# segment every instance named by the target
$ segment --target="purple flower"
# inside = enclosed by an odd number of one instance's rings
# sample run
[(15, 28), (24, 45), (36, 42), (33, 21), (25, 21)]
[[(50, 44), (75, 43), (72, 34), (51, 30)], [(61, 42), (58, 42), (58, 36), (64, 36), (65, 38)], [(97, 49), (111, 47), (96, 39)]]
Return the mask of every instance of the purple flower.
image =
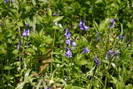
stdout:
[(17, 48), (19, 51), (20, 45), (20, 43), (17, 44)]
[(111, 53), (113, 53), (113, 51), (111, 50), (109, 50), (106, 55), (105, 59), (108, 59)]
[(83, 50), (83, 53), (87, 53), (89, 51), (87, 47), (86, 46)]
[(115, 21), (115, 19), (110, 19), (110, 23), (111, 22), (109, 29), (110, 27), (110, 29), (114, 27)]
[(97, 32), (99, 34), (102, 32)]
[(29, 24), (25, 24), (25, 25), (28, 29), (29, 25)]
[(119, 40), (124, 38), (124, 36), (122, 35), (120, 35)]
[(56, 13), (53, 13), (54, 17), (55, 16), (59, 14), (59, 10), (58, 9)]
[(8, 1), (15, 2), (13, 0), (5, 0), (4, 3), (10, 2)]
[(29, 35), (30, 30), (28, 29), (26, 29), (23, 33), (22, 35), (25, 37), (29, 36), (30, 34)]
[(100, 35), (98, 35), (102, 32), (97, 32), (97, 41), (100, 42)]
[(66, 44), (68, 44), (68, 46), (71, 46), (72, 43), (73, 48), (74, 46), (75, 48), (76, 44), (73, 40), (66, 40)]
[(25, 29), (22, 35), (26, 37), (31, 34), (28, 33), (30, 32), (29, 28), (29, 24), (25, 24), (26, 30)]
[(4, 3), (10, 2), (9, 1), (9, 0), (5, 0)]
[(81, 74), (83, 74), (83, 71), (80, 71)]
[(77, 45), (73, 40), (72, 45), (74, 47)]
[(50, 87), (46, 87), (45, 89), (50, 89)]
[(54, 16), (58, 15), (56, 14), (58, 13), (53, 13)]
[(80, 30), (85, 30), (86, 31), (90, 28), (86, 26), (85, 25), (85, 21), (83, 20), (82, 22), (81, 20), (79, 24), (78, 24), (80, 28)]
[(97, 37), (97, 41), (100, 42), (100, 37), (98, 33)]
[(96, 56), (94, 59), (94, 63), (95, 62), (97, 66), (100, 65), (100, 62)]
[(64, 34), (66, 37), (66, 39), (69, 39), (71, 35), (68, 31), (68, 28), (65, 29), (65, 34)]
[(36, 23), (33, 27), (33, 30), (35, 33), (36, 29)]
[(67, 46), (66, 48), (67, 50), (65, 54), (66, 57), (72, 57), (72, 53), (71, 48), (70, 50)]
[(114, 53), (114, 57), (115, 55), (117, 59), (119, 59), (119, 55), (118, 57), (119, 53)]
[(66, 45), (67, 43), (69, 47), (72, 43), (73, 41), (73, 40), (66, 40)]

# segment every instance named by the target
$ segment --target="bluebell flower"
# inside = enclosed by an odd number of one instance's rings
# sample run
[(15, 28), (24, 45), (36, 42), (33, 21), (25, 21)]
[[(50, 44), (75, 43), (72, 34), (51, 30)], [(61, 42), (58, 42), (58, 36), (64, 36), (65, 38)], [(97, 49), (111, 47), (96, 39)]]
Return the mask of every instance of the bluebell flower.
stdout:
[(80, 71), (81, 74), (83, 74), (83, 71)]
[(65, 34), (64, 34), (66, 37), (66, 39), (69, 39), (71, 35), (68, 31), (68, 28), (65, 29)]
[(122, 35), (120, 35), (119, 39), (123, 39), (125, 37)]
[(74, 46), (75, 48), (76, 44), (73, 40), (66, 40), (66, 44), (68, 44), (68, 46), (71, 46), (72, 43), (73, 48)]
[(58, 13), (53, 13), (54, 16), (58, 15), (56, 14)]
[(83, 53), (87, 53), (89, 51), (87, 47), (86, 46), (83, 50)]
[(115, 21), (115, 19), (110, 19), (110, 23), (111, 22), (109, 29), (110, 27), (110, 29), (114, 27)]
[(85, 21), (83, 20), (82, 22), (81, 20), (79, 24), (78, 24), (80, 28), (80, 30), (85, 30), (86, 31), (90, 28), (85, 25)]
[(22, 35), (25, 37), (29, 36), (30, 34), (29, 35), (30, 30), (28, 29), (26, 29), (23, 33)]
[(20, 45), (20, 43), (17, 44), (17, 48), (19, 51)]
[(105, 59), (108, 59), (110, 55), (111, 54), (114, 52), (112, 50), (109, 50), (106, 55)]
[(5, 0), (4, 3), (6, 3), (10, 1), (11, 0)]
[(50, 89), (50, 87), (46, 87), (45, 89)]
[(29, 24), (25, 24), (26, 28), (30, 27), (29, 26)]
[(36, 29), (36, 23), (33, 27), (33, 30), (35, 33)]
[(55, 16), (59, 14), (59, 10), (58, 9), (56, 13), (53, 13), (54, 17)]
[(74, 47), (77, 45), (73, 40), (72, 45)]
[(102, 32), (97, 32), (99, 34)]
[(118, 60), (119, 58), (119, 53), (114, 53), (114, 55)]
[(67, 46), (66, 49), (67, 50), (65, 54), (66, 57), (72, 57), (72, 53), (71, 48), (70, 50)]
[(100, 65), (100, 62), (96, 56), (94, 59), (94, 63), (95, 62), (97, 66)]
[(5, 0), (4, 3), (8, 3), (9, 1), (14, 2), (13, 0)]
[(66, 40), (66, 45), (67, 43), (69, 47), (72, 43), (73, 41), (73, 40)]
[(100, 35), (98, 35), (102, 32), (97, 32), (97, 41), (100, 42)]
[(97, 41), (100, 42), (100, 37), (98, 33), (97, 37)]

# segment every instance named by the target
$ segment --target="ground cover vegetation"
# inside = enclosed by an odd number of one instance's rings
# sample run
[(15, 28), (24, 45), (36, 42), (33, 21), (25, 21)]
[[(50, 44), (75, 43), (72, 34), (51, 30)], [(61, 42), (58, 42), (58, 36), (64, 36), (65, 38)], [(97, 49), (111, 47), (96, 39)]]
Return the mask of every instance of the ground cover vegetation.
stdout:
[(133, 24), (133, 0), (0, 0), (0, 89), (133, 89)]

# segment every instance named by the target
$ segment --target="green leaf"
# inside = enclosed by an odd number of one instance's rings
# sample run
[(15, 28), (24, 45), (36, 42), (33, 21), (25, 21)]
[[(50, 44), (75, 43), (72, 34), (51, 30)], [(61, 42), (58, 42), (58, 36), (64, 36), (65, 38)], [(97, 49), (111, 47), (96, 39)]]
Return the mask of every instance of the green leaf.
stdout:
[(55, 22), (57, 22), (61, 20), (61, 18), (62, 20), (64, 16), (61, 16), (56, 18), (52, 21)]
[(103, 63), (109, 64), (109, 61), (107, 60), (102, 60)]
[(25, 84), (25, 82), (23, 82), (19, 84), (15, 89), (23, 89), (23, 88)]
[(111, 63), (111, 65), (115, 68), (116, 68), (116, 64), (115, 63)]
[(4, 34), (0, 34), (0, 40), (1, 42), (4, 37)]
[(100, 23), (99, 28), (100, 32), (106, 31), (109, 27), (110, 24), (108, 23), (110, 23), (109, 18), (106, 18), (105, 20)]
[(12, 52), (13, 54), (17, 54), (18, 53), (18, 49), (14, 49)]
[(27, 82), (32, 82), (34, 78), (33, 79), (33, 74), (30, 75), (31, 69), (28, 69), (26, 73), (25, 74), (24, 78), (24, 82), (29, 83)]
[(49, 1), (45, 0), (40, 0), (38, 1), (42, 3), (40, 4), (45, 4)]
[(48, 10), (48, 16), (52, 17), (50, 16), (52, 16), (52, 12), (50, 8)]
[(44, 42), (49, 44), (50, 43), (54, 40), (49, 36), (46, 36), (44, 40)]
[(88, 64), (88, 61), (85, 59), (81, 59), (80, 63), (78, 64), (83, 65)]
[(35, 50), (31, 48), (27, 48), (26, 50), (25, 48), (25, 52), (28, 52), (35, 53)]
[(4, 66), (4, 70), (10, 70), (14, 68), (10, 66)]
[(36, 0), (32, 0), (33, 5), (35, 6), (36, 4)]
[(51, 61), (54, 63), (63, 63), (61, 61), (56, 59), (56, 60)]
[(102, 3), (103, 3), (103, 0), (97, 0), (95, 3), (97, 4)]
[(94, 21), (93, 22), (94, 27), (97, 33), (98, 31), (99, 33), (99, 28), (97, 23)]
[(18, 26), (23, 26), (23, 24), (22, 20), (19, 20), (17, 23)]
[(71, 89), (72, 88), (72, 84), (70, 84), (66, 86), (65, 89)]
[(72, 86), (72, 88), (70, 89), (84, 89), (84, 88), (76, 86)]
[(57, 52), (53, 52), (53, 54), (58, 54), (58, 55), (62, 53)]
[(125, 85), (123, 82), (119, 81), (117, 81), (116, 85), (116, 89), (124, 89)]
[(58, 26), (53, 26), (53, 29), (58, 30), (56, 29), (60, 29), (60, 27)]
[(129, 84), (125, 86), (125, 89), (132, 89), (133, 87), (133, 85), (131, 84)]
[(39, 89), (40, 86), (43, 80), (43, 79), (42, 77), (39, 81), (39, 82), (36, 89)]
[(31, 71), (31, 69), (28, 69), (26, 73), (25, 74), (25, 78), (28, 77)]
[(33, 26), (34, 25), (35, 25), (37, 21), (37, 17), (35, 16), (31, 17), (26, 18), (27, 23)]
[(43, 54), (44, 52), (45, 54), (46, 50), (45, 47), (41, 47), (39, 48)]

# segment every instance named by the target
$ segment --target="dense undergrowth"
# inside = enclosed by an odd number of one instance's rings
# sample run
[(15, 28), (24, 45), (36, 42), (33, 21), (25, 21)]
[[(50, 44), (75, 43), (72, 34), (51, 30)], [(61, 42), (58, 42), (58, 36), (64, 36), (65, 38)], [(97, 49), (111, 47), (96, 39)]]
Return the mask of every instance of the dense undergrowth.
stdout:
[(0, 0), (0, 81), (0, 89), (133, 89), (133, 36), (133, 0), (4, 0)]

